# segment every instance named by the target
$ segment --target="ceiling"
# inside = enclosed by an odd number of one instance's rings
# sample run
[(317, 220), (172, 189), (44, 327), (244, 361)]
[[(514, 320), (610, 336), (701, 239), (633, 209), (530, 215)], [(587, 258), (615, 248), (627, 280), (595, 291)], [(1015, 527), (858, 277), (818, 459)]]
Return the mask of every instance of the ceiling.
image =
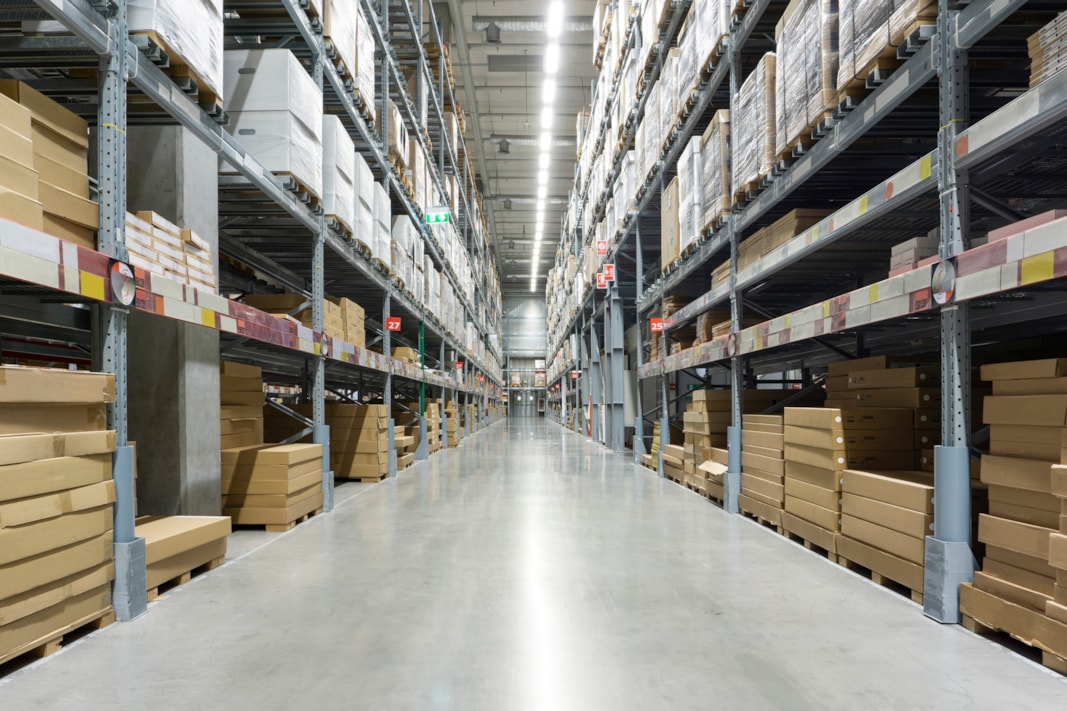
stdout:
[[(590, 105), (592, 83), (598, 74), (593, 63), (592, 16), (597, 0), (562, 0), (563, 20), (558, 42), (560, 51), (551, 129), (552, 142), (544, 210), (544, 233), (536, 266), (532, 261), (534, 254), (544, 85), (546, 80), (544, 57), (548, 41), (547, 16), (551, 4), (509, 0), (448, 0), (434, 6), (445, 28), (456, 85), (457, 98), (466, 113), (466, 142), (472, 154), (474, 171), (479, 175), (503, 291), (511, 294), (535, 292), (542, 295), (559, 240), (559, 229), (574, 176), (577, 113)], [(486, 28), (491, 22), (500, 28), (499, 43), (488, 42)], [(500, 153), (500, 139), (506, 140), (509, 153)], [(530, 279), (536, 270), (536, 283)]]

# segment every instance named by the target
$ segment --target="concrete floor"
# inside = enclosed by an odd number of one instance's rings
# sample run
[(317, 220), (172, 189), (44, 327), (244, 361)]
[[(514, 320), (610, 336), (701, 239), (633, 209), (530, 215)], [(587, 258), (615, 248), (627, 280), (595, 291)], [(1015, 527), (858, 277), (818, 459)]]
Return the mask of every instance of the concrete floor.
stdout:
[(336, 509), (285, 534), (237, 539), (241, 553), (225, 566), (169, 593), (136, 622), (116, 624), (0, 680), (1, 709), (439, 709), (642, 709), (962, 709), (1065, 708), (1067, 680), (957, 626), (933, 624), (908, 600), (838, 567), (742, 517), (727, 515), (707, 501), (549, 422), (520, 420), (495, 426), (381, 484), (342, 489)]

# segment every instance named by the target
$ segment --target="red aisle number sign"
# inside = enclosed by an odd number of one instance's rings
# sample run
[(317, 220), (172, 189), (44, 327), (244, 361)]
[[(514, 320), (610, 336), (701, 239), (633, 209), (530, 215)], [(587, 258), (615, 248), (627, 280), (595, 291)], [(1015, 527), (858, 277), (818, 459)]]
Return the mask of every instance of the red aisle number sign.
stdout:
[(456, 364), (456, 369), (461, 371), (464, 367), (464, 362), (462, 361), (457, 361)]
[(572, 380), (576, 380), (578, 378), (578, 374), (579, 375), (577, 371), (573, 371), (572, 370), (571, 375)]
[(650, 329), (652, 333), (661, 333), (664, 329), (663, 318), (650, 318)]
[(386, 330), (392, 332), (399, 332), (401, 329), (401, 317), (387, 317), (386, 322)]
[(603, 265), (603, 271), (607, 282), (615, 282), (615, 263), (607, 263)]
[(606, 256), (608, 252), (608, 245), (607, 241), (603, 240), (596, 240), (596, 254), (599, 256)]
[(597, 288), (606, 290), (608, 287), (608, 281), (605, 273), (601, 272), (596, 274), (597, 282)]

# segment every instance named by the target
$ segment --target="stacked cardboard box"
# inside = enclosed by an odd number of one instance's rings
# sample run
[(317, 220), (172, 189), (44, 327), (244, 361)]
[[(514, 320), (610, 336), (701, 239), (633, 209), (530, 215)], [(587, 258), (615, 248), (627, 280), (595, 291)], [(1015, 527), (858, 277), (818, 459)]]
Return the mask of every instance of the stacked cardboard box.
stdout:
[(708, 497), (716, 499), (720, 502), (724, 502), (724, 478), (729, 462), (729, 453), (727, 448), (711, 447), (704, 450), (705, 461), (698, 467), (704, 473), (705, 483), (705, 493)]
[(851, 468), (887, 470), (909, 469), (914, 466), (914, 421), (912, 410), (887, 408), (843, 409), (829, 408), (786, 408), (784, 417), (785, 511), (782, 516), (783, 529), (832, 553), (836, 552), (835, 540), (840, 527), (841, 472)]
[(899, 275), (937, 259), (939, 247), (939, 231), (936, 227), (929, 234), (913, 238), (893, 246), (891, 250), (889, 277)]
[(740, 88), (731, 118), (732, 166), (733, 195), (738, 196), (755, 187), (762, 178), (769, 174), (775, 163), (775, 104), (776, 54), (767, 52)]
[(703, 205), (703, 227), (707, 228), (715, 226), (721, 218), (729, 214), (732, 204), (730, 160), (731, 162), (730, 139), (730, 114), (728, 110), (719, 110), (714, 115), (702, 137), (701, 149)]
[(679, 184), (678, 178), (674, 178), (662, 192), (660, 217), (661, 221), (661, 267), (664, 272), (679, 258), (681, 223)]
[[(245, 297), (243, 301), (245, 304), (281, 318), (291, 318), (307, 328), (313, 328), (313, 315), (309, 298), (299, 294), (253, 294)], [(334, 338), (346, 340), (346, 323), (340, 305), (327, 298), (324, 302), (324, 332)], [(303, 308), (299, 308), (304, 304), (308, 304)]]
[(384, 405), (363, 405), (332, 403), (326, 407), (326, 418), (331, 434), (331, 465), (337, 478), (346, 479), (375, 480), (386, 477), (389, 471), (389, 447), (388, 436), (389, 408)]
[(362, 348), (366, 347), (365, 311), (361, 306), (346, 298), (341, 298), (335, 302), (338, 308), (337, 313), (343, 326), (343, 341)]
[(777, 526), (781, 526), (781, 516), (785, 501), (784, 418), (780, 415), (755, 415), (745, 414), (742, 421), (742, 475), (739, 505), (741, 510), (754, 515)]
[[(270, 172), (291, 177), (314, 198), (323, 197), (323, 149), (322, 136), (323, 116), (321, 91), (293, 53), (286, 49), (242, 49), (224, 51), (225, 108), (230, 117), (228, 130), (239, 139), (241, 146)], [(220, 159), (220, 172), (233, 172), (233, 167)]]
[[(1051, 479), (1052, 493), (1060, 500), (1060, 513), (1057, 533), (1050, 534), (1050, 547), (1049, 564), (1055, 569), (1056, 581), (1053, 587), (1053, 599), (1046, 602), (1046, 615), (1059, 623), (1067, 625), (1067, 466), (1061, 465), (1052, 466)], [(1062, 656), (1067, 649), (1055, 649)], [(1061, 453), (1061, 462), (1067, 462), (1066, 458)]]
[(147, 271), (164, 276), (201, 289), (214, 292), (217, 284), (214, 262), (210, 244), (191, 230), (183, 229), (154, 212), (142, 211), (134, 214), (127, 213), (125, 222), (126, 230), (126, 240), (130, 263)]
[(664, 476), (677, 482), (681, 483), (685, 483), (684, 446), (669, 444), (664, 446), (662, 455), (663, 461)]
[(918, 24), (933, 24), (936, 19), (938, 3), (932, 0), (839, 0), (839, 65), (837, 77), (837, 87), (839, 91), (863, 85), (864, 80), (880, 59), (887, 57), (896, 58), (895, 48), (903, 44)]
[[(755, 264), (758, 260), (784, 245), (798, 235), (821, 221), (831, 213), (827, 210), (817, 209), (795, 209), (770, 225), (757, 231), (743, 241), (738, 247), (738, 268), (739, 272)], [(729, 260), (724, 262), (726, 276), (728, 279)]]
[(181, 584), (187, 581), (191, 572), (202, 567), (213, 568), (223, 564), (226, 554), (227, 538), (231, 532), (231, 519), (225, 516), (147, 516), (136, 519), (135, 537), (144, 538), (146, 547), (147, 587), (150, 601), (156, 597), (160, 586), (171, 581)]
[(264, 440), (264, 421), (263, 417), (265, 401), (261, 367), (226, 361), (221, 361), (220, 366), (220, 413), (221, 449), (227, 449), (262, 444)]
[(446, 421), (447, 447), (457, 447), (463, 435), (459, 425), (459, 415), (457, 406), (455, 401), (449, 401), (446, 405), (445, 413)]
[(104, 431), (104, 404), (114, 401), (115, 387), (112, 375), (70, 371), (0, 367), (0, 433), (7, 435), (0, 438), (0, 663), (46, 645), (51, 649), (65, 633), (91, 623), (111, 620), (110, 583), (114, 576), (112, 525), (115, 494), (110, 461), (116, 444), (114, 432)]
[(837, 551), (841, 558), (869, 569), (874, 574), (907, 587), (916, 601), (921, 602), (923, 589), (925, 538), (933, 533), (933, 476), (923, 472), (876, 472), (848, 469), (842, 473), (841, 516), (841, 534), (838, 538)]
[[(1053, 481), (1062, 484), (1053, 468), (1061, 459), (1060, 448), (1067, 430), (1067, 395), (1054, 393), (1067, 393), (1067, 359), (985, 365), (981, 369), (981, 379), (993, 382), (993, 395), (985, 398), (983, 422), (990, 425), (989, 454), (982, 457), (981, 480), (988, 486), (989, 514), (979, 515), (978, 540), (985, 545), (985, 557), (972, 585), (961, 586), (961, 613), (1031, 643), (1040, 639), (1043, 631), (1054, 638), (1048, 641), (1058, 644), (1054, 624), (1044, 616), (1067, 580), (1050, 562), (1057, 559), (1052, 548), (1052, 535), (1061, 529), (1062, 500), (1053, 493)], [(1050, 650), (1067, 655), (1067, 645), (1061, 644)]]
[[(0, 94), (21, 105), (22, 111), (8, 100), (0, 105), (0, 123), (6, 128), (0, 132), (0, 154), (6, 159), (2, 164), (4, 178), (0, 179), (0, 215), (73, 243), (94, 249), (99, 220), (97, 203), (89, 199), (88, 156), (88, 126), (85, 121), (24, 83), (12, 80), (0, 80)], [(26, 150), (26, 138), (32, 141), (32, 157)], [(29, 132), (25, 124), (26, 110), (30, 117)]]
[(1028, 51), (1031, 62), (1031, 74), (1030, 87), (1032, 88), (1067, 68), (1067, 12), (1059, 15), (1056, 19), (1028, 38)]
[(289, 529), (298, 519), (321, 509), (323, 501), (322, 484), (322, 446), (314, 444), (267, 445), (260, 444), (222, 450), (222, 501), (223, 515), (231, 517), (233, 524), (265, 525), (268, 531)]

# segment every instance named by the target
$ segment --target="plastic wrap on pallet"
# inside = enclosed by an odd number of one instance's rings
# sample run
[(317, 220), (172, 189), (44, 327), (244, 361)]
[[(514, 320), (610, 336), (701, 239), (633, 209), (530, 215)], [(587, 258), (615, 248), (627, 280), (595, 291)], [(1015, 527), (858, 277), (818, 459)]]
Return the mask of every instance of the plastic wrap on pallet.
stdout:
[(297, 116), (308, 126), (320, 127), (322, 120), (322, 92), (294, 54), (287, 49), (239, 49), (225, 51), (223, 75), (225, 99), (224, 105), (227, 112), (288, 111)]
[(658, 83), (659, 87), (659, 122), (661, 129), (659, 140), (660, 148), (665, 141), (674, 126), (680, 100), (677, 94), (678, 89), (677, 84), (679, 64), (679, 52), (678, 48), (671, 48), (668, 53), (664, 63)]
[(128, 0), (127, 19), (130, 34), (151, 33), (164, 43), (166, 51), (178, 55), (171, 57), (172, 66), (180, 61), (195, 73), (197, 79), (207, 84), (206, 88), (224, 101), (223, 56), (223, 0)]
[(692, 38), (694, 50), (693, 66), (695, 76), (711, 62), (717, 48), (729, 32), (729, 3), (725, 0), (693, 0), (690, 12), (690, 24), (689, 33)]
[(729, 212), (731, 208), (730, 115), (728, 110), (720, 110), (715, 113), (702, 137), (701, 159), (702, 167), (703, 211), (702, 228), (707, 227), (717, 221), (719, 217)]
[(683, 253), (687, 247), (697, 240), (704, 225), (703, 186), (702, 137), (697, 136), (690, 139), (683, 150), (678, 163), (679, 199), (679, 252)]
[[(304, 121), (289, 111), (234, 111), (229, 113), (230, 119), (227, 129), (238, 138), (243, 148), (271, 172), (289, 174), (320, 200), (323, 195), (323, 156), (321, 138), (321, 112), (314, 128), (306, 125)], [(220, 171), (233, 171), (232, 167), (220, 158)]]
[(838, 56), (836, 43), (837, 23), (836, 0), (792, 0), (776, 29), (777, 73), (775, 105), (776, 115), (776, 154), (783, 154), (792, 142), (805, 136), (810, 128), (822, 117), (822, 112), (834, 105), (836, 97), (836, 77)]
[(357, 67), (355, 81), (356, 89), (360, 92), (366, 108), (372, 120), (376, 120), (377, 108), (375, 89), (375, 79), (376, 67), (374, 58), (375, 52), (375, 41), (367, 20), (363, 12), (362, 6), (359, 6), (356, 18), (356, 63)]
[(325, 215), (335, 217), (349, 231), (355, 229), (355, 153), (353, 141), (338, 116), (326, 114), (323, 118), (322, 138), (323, 148), (323, 210)]
[(776, 66), (776, 57), (774, 53), (766, 53), (741, 86), (737, 96), (731, 121), (732, 125), (733, 183), (734, 192), (740, 192), (747, 184), (756, 182), (771, 171), (775, 158), (775, 121), (774, 90)]
[(357, 73), (357, 17), (358, 0), (325, 0), (323, 28), (325, 37), (333, 47), (336, 54), (335, 61), (340, 62), (343, 66), (348, 75), (355, 77)]
[(839, 0), (839, 35), (840, 57), (837, 85), (839, 91), (850, 87), (865, 68), (890, 46), (889, 21), (896, 0), (889, 2), (885, 0)]
[(388, 267), (392, 264), (391, 253), (391, 229), (392, 219), (390, 198), (384, 186), (379, 183), (374, 183), (374, 190), (375, 240), (372, 249), (372, 256), (381, 261)]

